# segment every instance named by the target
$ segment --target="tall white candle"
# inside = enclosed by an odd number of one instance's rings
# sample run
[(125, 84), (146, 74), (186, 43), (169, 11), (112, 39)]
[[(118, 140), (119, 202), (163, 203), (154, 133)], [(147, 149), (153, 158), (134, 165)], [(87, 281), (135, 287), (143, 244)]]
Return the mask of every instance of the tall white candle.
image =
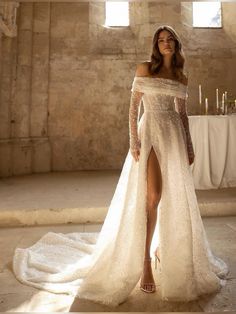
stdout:
[(15, 27), (16, 24), (16, 19), (17, 13), (17, 9), (15, 6), (14, 11), (14, 16), (13, 23)]
[(199, 104), (203, 103), (202, 102), (202, 94), (201, 85), (199, 85)]
[(224, 95), (225, 93), (225, 103), (227, 103), (227, 91), (225, 91)]
[(205, 113), (208, 114), (208, 98), (205, 98)]
[(221, 108), (223, 114), (224, 112), (224, 107), (225, 99), (225, 95), (223, 92), (222, 99), (222, 107)]
[(219, 101), (218, 88), (216, 90), (216, 106), (218, 112), (219, 106)]

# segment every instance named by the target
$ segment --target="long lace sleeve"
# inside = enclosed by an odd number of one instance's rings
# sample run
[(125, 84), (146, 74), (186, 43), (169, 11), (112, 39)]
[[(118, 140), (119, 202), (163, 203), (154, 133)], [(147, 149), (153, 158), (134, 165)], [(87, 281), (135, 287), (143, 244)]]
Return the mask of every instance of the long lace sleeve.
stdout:
[(179, 114), (183, 124), (186, 136), (187, 148), (188, 153), (189, 157), (194, 157), (194, 152), (193, 148), (192, 141), (189, 129), (189, 123), (187, 111), (186, 99), (176, 97), (175, 99), (176, 107), (177, 105), (177, 110)]
[(133, 152), (139, 149), (140, 149), (141, 144), (139, 139), (138, 136), (138, 119), (139, 109), (143, 93), (136, 90), (133, 90), (131, 94), (130, 104), (129, 113), (129, 130), (130, 148), (131, 152)]

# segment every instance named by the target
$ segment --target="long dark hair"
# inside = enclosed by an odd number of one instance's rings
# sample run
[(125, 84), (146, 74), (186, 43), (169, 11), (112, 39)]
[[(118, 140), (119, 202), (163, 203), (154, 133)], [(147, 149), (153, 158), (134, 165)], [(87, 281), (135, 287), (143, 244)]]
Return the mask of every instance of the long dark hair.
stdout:
[(172, 65), (173, 73), (176, 78), (180, 80), (183, 78), (183, 72), (185, 60), (184, 54), (182, 49), (182, 45), (179, 36), (173, 28), (167, 25), (161, 25), (156, 31), (153, 38), (153, 43), (151, 56), (151, 60), (149, 64), (149, 71), (151, 75), (154, 75), (158, 73), (161, 68), (163, 64), (163, 57), (159, 50), (158, 43), (159, 34), (164, 30), (168, 31), (174, 38), (175, 44), (175, 52), (172, 58)]

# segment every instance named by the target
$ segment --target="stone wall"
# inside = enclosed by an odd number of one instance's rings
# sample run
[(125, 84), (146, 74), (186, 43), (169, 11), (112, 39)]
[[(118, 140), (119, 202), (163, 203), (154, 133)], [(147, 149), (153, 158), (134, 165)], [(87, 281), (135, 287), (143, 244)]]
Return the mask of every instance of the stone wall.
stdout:
[(189, 79), (189, 91), (188, 110), (189, 114), (198, 114), (198, 84), (201, 83), (203, 88), (203, 97), (209, 97), (210, 113), (214, 103), (215, 87), (219, 88), (220, 92), (236, 93), (234, 86), (236, 62), (236, 3), (222, 2), (223, 18), (223, 29), (192, 29), (191, 2), (172, 3), (168, 2), (130, 2), (130, 27), (108, 28), (103, 26), (105, 19), (105, 4), (101, 2), (62, 3), (62, 2), (21, 3), (17, 13), (18, 36), (12, 39), (2, 34), (0, 44), (0, 175), (5, 176), (52, 171), (66, 171), (86, 169), (121, 169), (128, 149), (128, 112), (131, 86), (137, 62), (149, 59), (152, 37), (157, 27), (162, 24), (172, 25), (179, 33), (183, 42)]

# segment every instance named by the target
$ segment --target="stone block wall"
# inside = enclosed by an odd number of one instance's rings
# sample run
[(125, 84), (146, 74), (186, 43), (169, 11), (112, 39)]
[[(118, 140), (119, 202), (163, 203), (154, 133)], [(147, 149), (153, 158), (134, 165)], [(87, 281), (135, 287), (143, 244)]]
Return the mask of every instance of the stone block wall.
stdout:
[(198, 84), (202, 84), (203, 96), (209, 98), (209, 109), (212, 113), (215, 97), (215, 87), (219, 88), (220, 93), (226, 90), (236, 98), (236, 91), (234, 87), (236, 62), (236, 22), (235, 18), (236, 4), (232, 2), (222, 2), (223, 22), (223, 29), (192, 29), (192, 7), (190, 2), (130, 2), (130, 27), (108, 28), (104, 27), (105, 17), (105, 2), (49, 2), (21, 3), (17, 13), (18, 36), (12, 39), (2, 34), (0, 41), (0, 176), (5, 176), (54, 171), (68, 171), (88, 169), (121, 169), (128, 149), (128, 115), (131, 86), (137, 62), (149, 60), (153, 33), (159, 25), (168, 24), (174, 27), (182, 38), (189, 78), (189, 91), (188, 110), (189, 114), (198, 114)]

